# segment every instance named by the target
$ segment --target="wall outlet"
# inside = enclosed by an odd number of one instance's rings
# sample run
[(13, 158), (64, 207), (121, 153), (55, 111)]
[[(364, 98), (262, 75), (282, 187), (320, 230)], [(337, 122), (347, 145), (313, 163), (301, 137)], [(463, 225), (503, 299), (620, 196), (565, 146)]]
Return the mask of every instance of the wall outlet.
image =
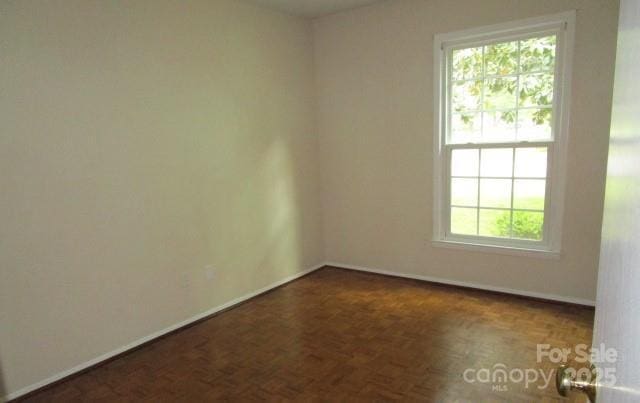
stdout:
[(210, 281), (214, 279), (215, 277), (215, 269), (213, 266), (209, 265), (205, 266), (205, 275), (206, 279)]
[(184, 288), (189, 288), (191, 284), (191, 280), (189, 274), (190, 273), (184, 272), (181, 275), (181, 280), (183, 289)]

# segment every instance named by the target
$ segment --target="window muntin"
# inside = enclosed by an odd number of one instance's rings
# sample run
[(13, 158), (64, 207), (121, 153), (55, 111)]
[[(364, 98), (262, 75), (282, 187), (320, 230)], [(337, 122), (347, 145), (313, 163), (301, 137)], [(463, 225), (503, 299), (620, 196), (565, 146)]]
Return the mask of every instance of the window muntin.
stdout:
[(451, 163), (449, 179), (450, 233), (459, 235), (517, 239), (535, 241), (543, 241), (545, 208), (547, 189), (547, 171), (548, 151), (547, 147), (535, 146), (504, 147), (460, 148), (453, 148), (449, 159)]
[[(438, 115), (436, 127), (435, 175), (436, 193), (434, 231), (436, 241), (452, 242), (461, 245), (482, 245), (523, 250), (550, 251), (555, 257), (559, 250), (564, 186), (564, 165), (555, 160), (563, 160), (566, 153), (568, 119), (564, 112), (568, 107), (567, 93), (570, 74), (570, 53), (575, 13), (568, 12), (555, 15), (436, 36), (437, 96), (436, 111)], [(456, 152), (466, 151), (465, 158), (453, 158)]]
[(499, 142), (551, 140), (553, 136), (553, 108), (556, 50), (557, 36), (553, 34), (507, 41), (490, 43), (480, 46), (453, 48), (448, 50), (447, 64), (448, 68), (447, 83), (449, 107), (446, 143), (451, 144), (474, 142)]

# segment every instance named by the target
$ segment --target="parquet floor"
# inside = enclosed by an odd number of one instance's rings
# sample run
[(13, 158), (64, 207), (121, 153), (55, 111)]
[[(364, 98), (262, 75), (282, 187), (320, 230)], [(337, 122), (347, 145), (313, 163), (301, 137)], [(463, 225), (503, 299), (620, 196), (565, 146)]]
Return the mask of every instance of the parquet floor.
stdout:
[[(217, 401), (345, 401), (516, 402), (566, 401), (556, 394), (553, 382), (545, 389), (539, 389), (540, 380), (526, 388), (523, 382), (501, 384), (506, 390), (494, 387), (493, 383), (465, 382), (462, 375), (467, 368), (478, 370), (502, 363), (509, 369), (542, 369), (549, 373), (557, 364), (536, 361), (536, 343), (547, 343), (555, 347), (571, 347), (578, 343), (590, 344), (593, 309), (553, 303), (332, 268), (325, 268), (203, 322), (162, 339), (104, 365), (27, 398), (29, 402), (121, 401), (186, 402)], [(569, 401), (585, 401), (578, 394)]]

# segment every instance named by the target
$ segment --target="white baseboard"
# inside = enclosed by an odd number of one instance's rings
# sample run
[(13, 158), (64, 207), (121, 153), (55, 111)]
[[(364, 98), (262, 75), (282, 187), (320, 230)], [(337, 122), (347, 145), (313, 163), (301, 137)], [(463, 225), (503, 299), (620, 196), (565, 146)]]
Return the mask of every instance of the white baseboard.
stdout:
[(198, 314), (164, 329), (158, 331), (111, 351), (78, 365), (55, 374), (47, 378), (8, 394), (0, 399), (12, 400), (64, 378), (120, 354), (182, 327), (190, 324), (211, 315), (277, 287), (296, 279), (321, 268), (326, 265), (322, 263), (304, 271), (287, 277), (264, 287)]
[(370, 268), (359, 266), (336, 262), (326, 262), (325, 265), (352, 270), (386, 275), (426, 281), (430, 282), (464, 287), (497, 292), (542, 299), (569, 303), (588, 306), (595, 306), (595, 301), (586, 299), (534, 292), (474, 283), (447, 279), (443, 278), (413, 274), (401, 273), (392, 271)]

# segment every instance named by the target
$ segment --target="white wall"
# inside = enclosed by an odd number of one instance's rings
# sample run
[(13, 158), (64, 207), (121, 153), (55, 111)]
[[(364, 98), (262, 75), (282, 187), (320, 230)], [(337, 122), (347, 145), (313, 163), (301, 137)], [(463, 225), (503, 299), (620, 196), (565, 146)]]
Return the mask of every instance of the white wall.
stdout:
[[(597, 269), (611, 102), (618, 2), (612, 0), (394, 0), (315, 20), (314, 27), (318, 114), (324, 216), (325, 256), (328, 261), (421, 276), (550, 295), (570, 299), (591, 301), (595, 299)], [(559, 12), (577, 8), (577, 20), (571, 108), (570, 149), (567, 164), (568, 178), (562, 258), (550, 260), (436, 248), (431, 245), (433, 188), (432, 179), (433, 109), (433, 36), (437, 34)]]
[[(11, 393), (216, 306), (321, 263), (322, 257), (314, 109), (312, 31), (308, 21), (274, 13), (233, 0), (147, 0), (125, 1), (79, 0), (3, 0), (0, 5), (0, 349), (6, 392)], [(216, 267), (215, 279), (207, 279), (205, 265)]]

